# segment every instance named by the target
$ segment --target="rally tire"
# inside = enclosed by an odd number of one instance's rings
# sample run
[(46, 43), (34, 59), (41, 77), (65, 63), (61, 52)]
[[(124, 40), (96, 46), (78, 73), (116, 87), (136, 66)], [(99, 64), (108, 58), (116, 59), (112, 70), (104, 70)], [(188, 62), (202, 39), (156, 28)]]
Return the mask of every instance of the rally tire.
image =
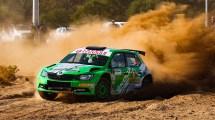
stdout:
[(150, 76), (146, 76), (142, 82), (141, 88), (145, 88), (143, 87), (151, 85), (153, 84), (153, 81), (151, 77)]
[(95, 90), (95, 95), (97, 100), (100, 101), (109, 101), (111, 97), (111, 84), (108, 80), (108, 79), (105, 78), (101, 78), (99, 82), (97, 84)]
[(54, 100), (58, 95), (58, 93), (53, 93), (41, 91), (38, 91), (40, 96), (44, 99), (49, 100)]

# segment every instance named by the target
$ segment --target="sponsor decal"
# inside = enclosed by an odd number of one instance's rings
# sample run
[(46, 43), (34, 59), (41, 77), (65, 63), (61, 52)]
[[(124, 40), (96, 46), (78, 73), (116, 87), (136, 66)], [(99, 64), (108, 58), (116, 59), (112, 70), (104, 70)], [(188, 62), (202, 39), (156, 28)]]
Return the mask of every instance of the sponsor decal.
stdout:
[(121, 69), (115, 69), (114, 72), (115, 75), (122, 75), (122, 73)]
[(60, 70), (53, 69), (48, 72), (54, 73), (58, 73)]
[(81, 83), (78, 85), (81, 87), (89, 87), (90, 85), (91, 84)]
[(140, 78), (138, 74), (135, 69), (131, 68), (128, 68), (127, 72), (128, 74), (124, 76), (123, 80), (122, 81), (118, 87), (118, 89), (117, 87), (118, 93), (122, 94), (120, 93), (125, 93), (133, 90), (135, 86), (135, 85), (133, 84), (138, 83), (140, 82)]
[(79, 71), (79, 68), (76, 66), (70, 69), (77, 72)]
[(64, 70), (57, 72), (58, 77), (59, 76), (62, 75), (65, 71), (66, 70)]
[(83, 89), (81, 89), (79, 88), (74, 91), (79, 92), (85, 92), (87, 90)]
[(65, 72), (69, 70), (79, 71), (78, 66), (82, 65), (80, 64), (75, 64), (67, 63), (63, 63), (61, 64), (49, 71), (49, 72), (56, 73), (60, 75), (61, 75)]
[(124, 77), (121, 83), (120, 84), (117, 88), (118, 93), (120, 93), (120, 94), (125, 92), (126, 89), (129, 85), (129, 77), (131, 74), (131, 68), (128, 68), (127, 72), (128, 74), (124, 76)]
[(83, 53), (92, 54), (101, 55), (110, 56), (111, 54), (110, 50), (109, 49), (101, 50), (92, 50), (81, 48), (79, 49), (78, 49), (72, 52), (73, 53)]
[(139, 83), (140, 81), (140, 80), (139, 76), (137, 72), (135, 72), (135, 69), (132, 73), (132, 74), (129, 80), (129, 83)]

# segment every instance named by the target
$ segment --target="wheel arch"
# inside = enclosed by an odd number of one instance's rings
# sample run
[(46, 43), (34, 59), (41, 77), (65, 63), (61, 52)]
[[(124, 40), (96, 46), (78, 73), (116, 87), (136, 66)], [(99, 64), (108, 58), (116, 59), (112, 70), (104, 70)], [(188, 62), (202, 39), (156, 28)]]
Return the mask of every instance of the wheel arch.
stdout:
[(149, 79), (152, 84), (153, 82), (153, 78), (151, 74), (146, 74), (143, 79), (144, 80), (145, 79)]
[[(95, 88), (95, 95), (97, 100), (102, 101), (109, 101), (111, 97), (111, 79), (110, 74), (106, 73), (105, 73), (101, 75), (100, 79), (97, 84)], [(104, 85), (105, 87), (105, 94), (103, 93), (104, 91)], [(98, 91), (103, 91), (102, 93)], [(103, 86), (103, 88), (100, 87)]]
[(101, 77), (102, 78), (106, 78), (111, 84), (111, 77), (109, 73), (103, 73)]

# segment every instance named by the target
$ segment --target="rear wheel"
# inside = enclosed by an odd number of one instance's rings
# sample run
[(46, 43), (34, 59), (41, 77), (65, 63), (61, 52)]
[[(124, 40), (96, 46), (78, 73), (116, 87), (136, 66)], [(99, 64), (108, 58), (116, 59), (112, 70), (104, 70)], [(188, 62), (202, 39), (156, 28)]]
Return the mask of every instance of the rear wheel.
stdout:
[(153, 83), (152, 77), (149, 75), (147, 76), (142, 80), (142, 84), (140, 88), (134, 89), (135, 90), (130, 93), (127, 93), (124, 98), (125, 100), (129, 100), (129, 101), (133, 100), (137, 100), (142, 98), (142, 94), (143, 94), (145, 90), (149, 89), (150, 85), (154, 84)]
[(49, 100), (54, 100), (58, 95), (58, 93), (51, 93), (42, 91), (38, 91), (40, 96), (44, 99)]
[(97, 100), (102, 101), (106, 101), (110, 100), (111, 93), (110, 95), (111, 87), (110, 88), (111, 84), (106, 78), (101, 78), (99, 82), (97, 83), (95, 91), (95, 95)]
[(142, 82), (141, 88), (146, 87), (144, 86), (148, 86), (154, 83), (153, 82), (153, 81), (151, 76), (146, 76)]

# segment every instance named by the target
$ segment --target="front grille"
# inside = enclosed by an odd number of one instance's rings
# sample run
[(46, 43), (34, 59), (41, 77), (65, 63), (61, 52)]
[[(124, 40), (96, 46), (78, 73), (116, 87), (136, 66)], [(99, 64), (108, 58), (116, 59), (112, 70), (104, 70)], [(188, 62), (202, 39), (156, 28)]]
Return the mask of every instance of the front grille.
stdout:
[(50, 79), (63, 80), (72, 80), (74, 76), (74, 75), (65, 74), (63, 75), (58, 75), (55, 73), (48, 73), (48, 78)]
[(71, 87), (71, 83), (69, 82), (59, 82), (51, 81), (47, 81), (48, 88), (49, 87), (58, 87), (67, 88)]

